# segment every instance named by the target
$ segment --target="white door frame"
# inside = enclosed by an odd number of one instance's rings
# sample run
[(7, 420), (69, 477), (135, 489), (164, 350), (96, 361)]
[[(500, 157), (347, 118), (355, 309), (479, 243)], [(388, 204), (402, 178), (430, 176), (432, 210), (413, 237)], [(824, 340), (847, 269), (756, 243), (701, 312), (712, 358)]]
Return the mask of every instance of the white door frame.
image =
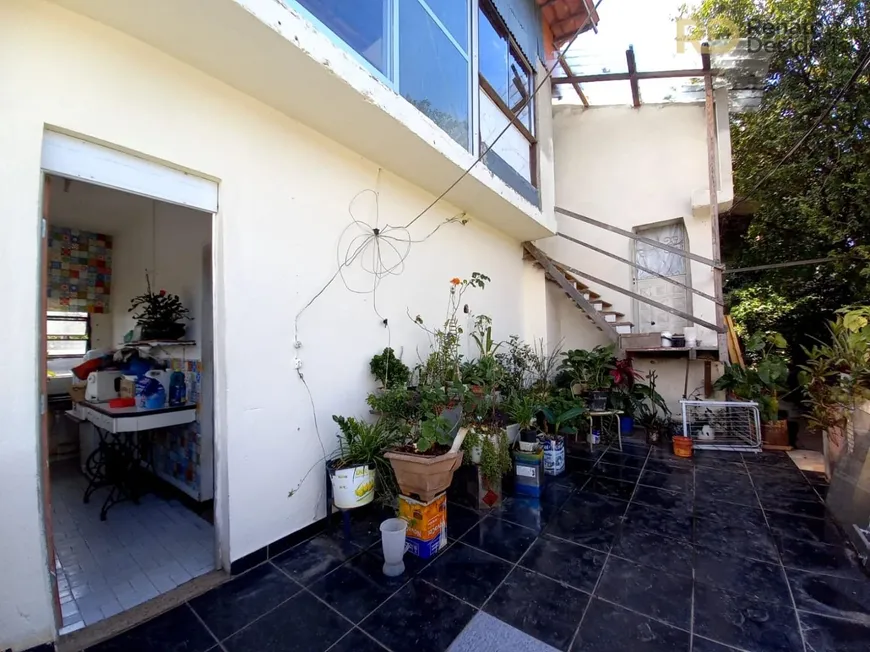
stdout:
[[(685, 237), (685, 251), (691, 252), (688, 229), (684, 218), (681, 217), (634, 226), (631, 231), (636, 234), (647, 229), (678, 224), (682, 227)], [(632, 320), (640, 333), (639, 300), (632, 298)], [(692, 264), (691, 259), (686, 258), (686, 282), (687, 287), (693, 287), (691, 270)], [(638, 292), (637, 281), (637, 272), (636, 268), (629, 266), (631, 286), (634, 292)], [(686, 289), (687, 301), (686, 305), (688, 314), (694, 315), (693, 299), (694, 293)], [(636, 240), (631, 238), (630, 255), (630, 260), (636, 263)]]
[[(88, 138), (47, 128), (43, 135), (41, 172), (80, 180), (157, 200), (193, 208), (212, 215), (212, 279), (211, 288), (213, 335), (213, 355), (212, 384), (213, 388), (214, 512), (216, 567), (230, 573), (228, 504), (228, 484), (226, 410), (226, 381), (224, 339), (224, 320), (218, 317), (223, 305), (221, 297), (223, 270), (222, 230), (219, 209), (219, 184), (215, 177), (190, 171), (120, 147), (110, 147)], [(40, 283), (40, 293), (45, 290)], [(52, 569), (54, 561), (49, 560)]]

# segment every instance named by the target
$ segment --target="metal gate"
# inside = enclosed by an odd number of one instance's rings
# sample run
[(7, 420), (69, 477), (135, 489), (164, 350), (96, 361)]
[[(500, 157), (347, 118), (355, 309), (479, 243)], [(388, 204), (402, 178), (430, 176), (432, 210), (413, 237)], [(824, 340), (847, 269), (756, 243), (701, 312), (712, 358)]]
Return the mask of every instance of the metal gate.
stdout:
[(681, 400), (683, 427), (683, 435), (692, 439), (694, 448), (699, 449), (756, 452), (761, 450), (762, 442), (760, 419), (758, 404), (754, 402), (725, 401)]

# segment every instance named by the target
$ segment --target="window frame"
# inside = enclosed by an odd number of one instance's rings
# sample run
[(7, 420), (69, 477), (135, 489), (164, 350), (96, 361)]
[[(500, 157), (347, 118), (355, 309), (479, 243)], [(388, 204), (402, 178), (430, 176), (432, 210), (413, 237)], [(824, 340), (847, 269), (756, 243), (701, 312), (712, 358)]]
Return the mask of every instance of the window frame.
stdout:
[(49, 350), (49, 342), (54, 341), (82, 341), (82, 337), (74, 335), (50, 335), (48, 332), (48, 322), (84, 322), (86, 326), (84, 339), (85, 343), (85, 353), (91, 348), (92, 331), (91, 324), (90, 313), (71, 312), (66, 314), (49, 314), (56, 311), (46, 311), (45, 319), (46, 321), (46, 343), (45, 341), (47, 359), (51, 360), (69, 358), (82, 358), (85, 354), (53, 353)]
[(387, 53), (386, 71), (381, 71), (308, 9), (296, 0), (283, 0), (288, 7), (296, 11), (320, 30), (337, 46), (350, 55), (367, 70), (404, 99), (401, 92), (399, 64), (400, 55), (399, 18), (400, 5), (404, 2), (414, 1), (418, 3), (424, 11), (467, 62), (466, 68), (469, 130), (467, 151), (477, 156), (479, 151), (478, 107), (477, 88), (474, 82), (477, 76), (477, 0), (465, 0), (468, 14), (466, 39), (468, 44), (467, 50), (463, 48), (425, 0), (384, 0), (384, 33), (390, 37)]
[[(467, 22), (466, 38), (468, 45), (468, 51), (462, 48), (450, 31), (425, 0), (383, 0), (392, 4), (392, 41), (391, 74), (392, 80), (389, 84), (397, 94), (403, 97), (399, 69), (400, 56), (399, 9), (402, 2), (416, 1), (438, 28), (466, 61), (467, 98), (469, 130), (468, 128), (468, 148), (458, 143), (465, 150), (477, 156), (478, 124), (476, 109), (477, 105), (474, 81), (476, 70), (477, 42), (476, 17), (477, 0), (466, 0)], [(436, 123), (439, 128), (449, 136), (447, 132)], [(457, 142), (451, 137), (452, 141)]]
[[(527, 140), (530, 148), (529, 159), (530, 182), (533, 187), (538, 188), (537, 141), (535, 134), (537, 122), (537, 115), (534, 92), (536, 71), (511, 34), (509, 29), (500, 16), (491, 0), (478, 0), (479, 12), (475, 12), (476, 17), (482, 12), (489, 21), (495, 32), (505, 40), (508, 46), (508, 71), (513, 60), (520, 64), (529, 76), (530, 84), (529, 90), (530, 100), (526, 105), (529, 109), (531, 129), (524, 124), (517, 113), (513, 111), (495, 89), (478, 70), (478, 80), (480, 88)], [(488, 147), (482, 140), (482, 135), (478, 136), (479, 151), (484, 153)], [(479, 105), (475, 123), (480, 125)], [(475, 32), (475, 45), (479, 42), (478, 34)]]

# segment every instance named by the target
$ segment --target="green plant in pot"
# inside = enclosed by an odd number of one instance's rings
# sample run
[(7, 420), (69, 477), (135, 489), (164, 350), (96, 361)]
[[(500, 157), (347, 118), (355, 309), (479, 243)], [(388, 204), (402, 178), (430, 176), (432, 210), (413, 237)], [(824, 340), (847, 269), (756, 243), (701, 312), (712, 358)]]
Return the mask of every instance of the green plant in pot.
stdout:
[(372, 374), (381, 384), (383, 389), (393, 388), (406, 387), (410, 379), (410, 371), (400, 358), (396, 357), (393, 349), (387, 346), (381, 354), (377, 354), (370, 360), (370, 370)]
[(340, 431), (338, 456), (326, 463), (332, 486), (334, 504), (341, 509), (349, 509), (366, 505), (374, 499), (376, 484), (383, 496), (395, 496), (395, 482), (390, 465), (384, 457), (384, 453), (398, 442), (398, 434), (382, 421), (370, 423), (352, 418), (333, 415), (333, 420), (339, 427)]
[(868, 436), (870, 416), (870, 305), (839, 309), (836, 319), (828, 324), (829, 341), (820, 341), (811, 348), (805, 350), (808, 360), (801, 368), (799, 379), (807, 396), (803, 403), (810, 409), (809, 421), (811, 425), (825, 433), (829, 441), (828, 454), (832, 465), (837, 463), (843, 441), (849, 454), (854, 453), (856, 435)]
[(576, 434), (580, 421), (589, 413), (585, 403), (582, 399), (567, 395), (563, 392), (551, 396), (546, 404), (542, 406), (540, 411), (543, 416), (547, 425), (543, 435), (548, 438), (555, 438), (566, 434), (571, 435)]
[(747, 341), (746, 351), (751, 363), (744, 367), (733, 364), (727, 364), (722, 376), (714, 383), (714, 389), (726, 391), (729, 395), (744, 400), (753, 401), (758, 404), (764, 440), (766, 444), (779, 445), (788, 445), (787, 421), (779, 419), (779, 398), (787, 389), (786, 384), (789, 373), (789, 360), (786, 353), (787, 343), (780, 333), (773, 332), (753, 334)]
[(570, 378), (572, 391), (577, 395), (585, 393), (590, 411), (606, 411), (610, 390), (615, 382), (612, 373), (616, 368), (616, 360), (614, 356), (614, 345), (597, 346), (590, 350), (574, 349), (562, 353), (563, 359), (559, 370)]
[(192, 320), (188, 309), (184, 307), (177, 295), (167, 293), (164, 289), (156, 293), (152, 291), (149, 274), (146, 274), (146, 293), (133, 298), (128, 312), (135, 312), (132, 316), (140, 330), (140, 340), (179, 340), (185, 335), (186, 327), (182, 320)]
[(527, 452), (537, 450), (539, 430), (537, 422), (541, 407), (541, 403), (536, 396), (530, 393), (516, 393), (507, 401), (506, 412), (510, 420), (519, 426), (519, 449)]
[(656, 371), (649, 371), (645, 378), (646, 383), (634, 383), (632, 397), (635, 420), (646, 431), (647, 441), (651, 444), (656, 444), (666, 435), (665, 431), (670, 420), (670, 411), (665, 400), (657, 391), (657, 375)]

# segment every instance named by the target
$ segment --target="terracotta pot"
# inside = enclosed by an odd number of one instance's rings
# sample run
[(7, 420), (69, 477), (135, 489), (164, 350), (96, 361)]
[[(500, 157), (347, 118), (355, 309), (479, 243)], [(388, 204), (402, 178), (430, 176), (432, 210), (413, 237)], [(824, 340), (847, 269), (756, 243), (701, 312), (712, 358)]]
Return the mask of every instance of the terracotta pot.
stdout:
[(762, 424), (762, 437), (764, 445), (777, 446), (788, 446), (789, 440), (787, 424), (787, 420), (780, 420)]
[(430, 501), (450, 486), (455, 471), (461, 464), (463, 456), (462, 451), (435, 456), (429, 456), (391, 451), (384, 454), (385, 458), (389, 459), (395, 474), (400, 491), (404, 495), (426, 502)]
[(673, 451), (676, 456), (684, 458), (691, 458), (693, 453), (693, 444), (691, 438), (682, 436), (673, 436)]

